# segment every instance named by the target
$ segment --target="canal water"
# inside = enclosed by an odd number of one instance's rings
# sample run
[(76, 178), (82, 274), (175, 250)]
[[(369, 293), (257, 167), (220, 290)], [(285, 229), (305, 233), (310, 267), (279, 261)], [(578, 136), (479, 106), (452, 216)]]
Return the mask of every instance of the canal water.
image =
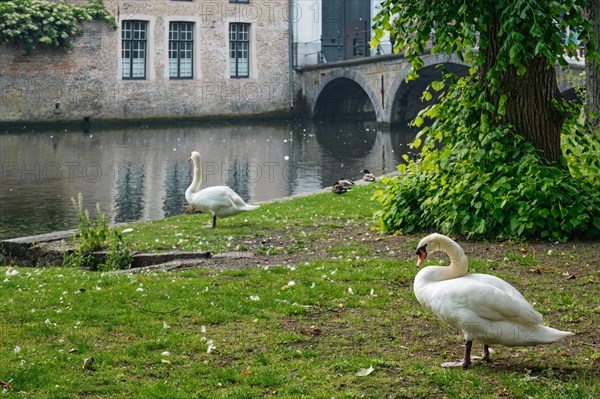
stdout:
[(198, 151), (202, 156), (203, 186), (228, 185), (251, 203), (313, 191), (330, 186), (341, 177), (359, 179), (365, 167), (377, 175), (393, 172), (416, 134), (409, 129), (382, 128), (373, 122), (357, 121), (331, 122), (283, 122), (180, 126), (174, 124), (168, 127), (120, 128), (87, 131), (57, 130), (24, 130), (20, 132), (0, 132), (0, 239), (10, 238), (72, 228), (77, 226), (72, 201), (81, 192), (86, 207), (94, 216), (97, 202), (112, 223), (155, 219), (181, 214), (186, 204), (184, 194), (191, 181), (191, 164), (188, 160), (191, 151)]

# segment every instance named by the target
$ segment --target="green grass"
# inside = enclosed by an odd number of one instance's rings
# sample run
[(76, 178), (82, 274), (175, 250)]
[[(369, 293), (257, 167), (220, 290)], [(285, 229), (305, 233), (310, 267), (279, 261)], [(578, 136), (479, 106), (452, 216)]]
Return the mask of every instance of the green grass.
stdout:
[[(198, 251), (209, 250), (216, 253), (234, 250), (248, 250), (245, 239), (263, 238), (265, 242), (259, 254), (276, 254), (303, 250), (303, 242), (307, 239), (326, 238), (329, 230), (342, 228), (351, 225), (374, 225), (372, 217), (377, 205), (368, 200), (375, 190), (375, 184), (367, 186), (357, 186), (349, 193), (342, 195), (333, 195), (329, 192), (287, 201), (264, 204), (257, 210), (232, 217), (218, 220), (218, 228), (209, 228), (212, 216), (204, 214), (185, 215), (144, 223), (131, 224), (133, 231), (124, 235), (124, 240), (133, 250), (146, 251), (164, 251), (173, 250)], [(273, 242), (271, 232), (286, 234), (286, 242)]]
[[(370, 231), (373, 204), (368, 200), (373, 188), (359, 188), (344, 196), (322, 195), (266, 205), (258, 211), (224, 220), (217, 229), (199, 228), (211, 219), (205, 215), (188, 215), (134, 226), (126, 239), (139, 250), (194, 250), (229, 251), (243, 245), (256, 253), (270, 248), (283, 261), (278, 265), (258, 265), (232, 270), (216, 268), (123, 275), (58, 268), (0, 268), (0, 380), (13, 386), (1, 397), (12, 398), (375, 398), (591, 398), (600, 396), (598, 327), (600, 314), (596, 266), (584, 263), (595, 258), (594, 251), (573, 250), (553, 259), (560, 263), (545, 264), (551, 257), (542, 253), (521, 262), (518, 253), (491, 262), (488, 255), (471, 256), (472, 271), (493, 273), (515, 284), (544, 315), (548, 324), (578, 333), (575, 337), (558, 344), (536, 348), (496, 348), (495, 365), (475, 364), (471, 370), (442, 369), (439, 362), (459, 359), (463, 351), (460, 334), (440, 321), (417, 303), (412, 292), (412, 280), (417, 271), (413, 253), (418, 237), (381, 237)], [(302, 258), (316, 241), (324, 245), (324, 257)], [(562, 264), (579, 265), (576, 279), (565, 279)], [(93, 370), (82, 369), (84, 358), (95, 358)], [(355, 373), (371, 366), (375, 371), (361, 378)], [(333, 240), (333, 234), (345, 230), (344, 240)], [(296, 256), (303, 261), (292, 264), (287, 256)]]

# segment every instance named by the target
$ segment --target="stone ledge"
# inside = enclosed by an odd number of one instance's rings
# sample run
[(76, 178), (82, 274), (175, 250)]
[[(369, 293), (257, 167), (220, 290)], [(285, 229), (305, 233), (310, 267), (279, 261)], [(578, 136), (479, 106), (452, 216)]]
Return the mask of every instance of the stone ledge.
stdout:
[[(18, 238), (0, 241), (0, 261), (24, 267), (49, 267), (62, 265), (65, 257), (75, 251), (74, 243), (70, 243), (65, 240), (72, 237), (76, 230), (65, 231)], [(227, 252), (214, 255), (209, 251), (199, 252), (172, 251), (156, 253), (131, 253), (132, 261), (129, 268), (121, 272), (126, 272), (137, 269), (152, 270), (173, 270), (201, 263), (209, 259), (221, 260), (245, 258), (254, 258), (254, 254), (250, 252)], [(90, 254), (102, 262), (107, 257), (108, 251), (99, 251)]]

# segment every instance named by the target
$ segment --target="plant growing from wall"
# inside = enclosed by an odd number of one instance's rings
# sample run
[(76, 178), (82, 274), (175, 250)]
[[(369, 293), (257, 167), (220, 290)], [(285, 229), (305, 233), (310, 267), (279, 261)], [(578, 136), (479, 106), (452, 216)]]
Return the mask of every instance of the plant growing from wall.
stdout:
[(12, 0), (0, 2), (0, 45), (23, 45), (28, 55), (39, 45), (45, 45), (62, 48), (72, 48), (71, 38), (81, 33), (81, 22), (96, 20), (104, 21), (116, 29), (117, 25), (114, 19), (104, 7), (101, 0), (92, 0), (82, 7), (68, 4), (64, 2), (50, 2), (39, 0)]

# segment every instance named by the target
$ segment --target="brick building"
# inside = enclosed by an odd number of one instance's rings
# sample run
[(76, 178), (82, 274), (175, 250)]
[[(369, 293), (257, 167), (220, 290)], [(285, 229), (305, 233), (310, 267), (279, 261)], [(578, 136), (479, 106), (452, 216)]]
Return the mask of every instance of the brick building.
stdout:
[[(117, 31), (104, 22), (86, 22), (81, 36), (74, 38), (72, 50), (37, 47), (30, 56), (21, 48), (13, 46), (0, 46), (0, 122), (75, 120), (133, 120), (151, 118), (169, 118), (215, 116), (240, 116), (289, 111), (291, 106), (289, 40), (289, 1), (283, 0), (104, 0), (104, 5), (118, 22)], [(70, 3), (82, 3), (75, 0), (65, 0)]]

